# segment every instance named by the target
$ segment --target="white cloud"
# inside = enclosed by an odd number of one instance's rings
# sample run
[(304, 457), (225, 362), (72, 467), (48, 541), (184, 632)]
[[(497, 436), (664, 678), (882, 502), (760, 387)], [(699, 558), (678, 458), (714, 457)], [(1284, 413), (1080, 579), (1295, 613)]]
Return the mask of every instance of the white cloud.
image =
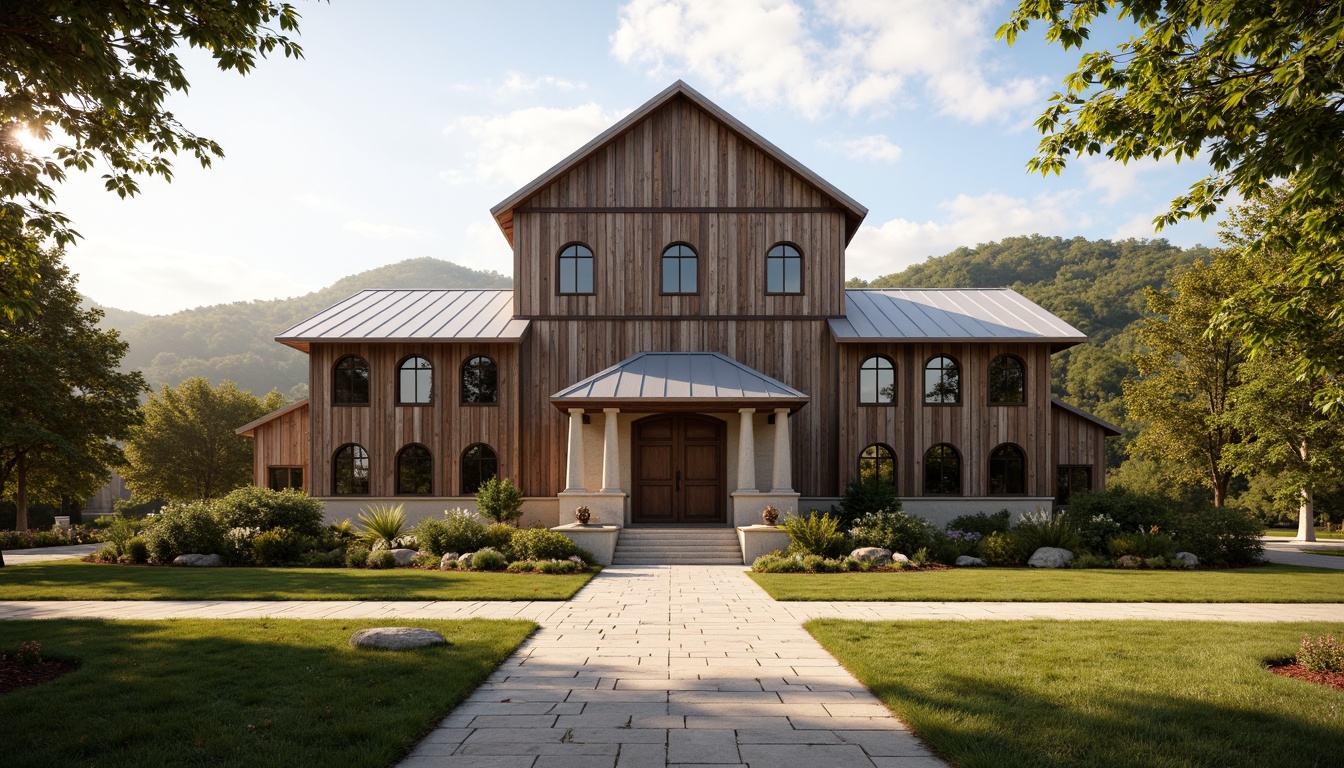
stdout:
[(826, 143), (827, 147), (841, 152), (851, 159), (863, 161), (877, 161), (893, 163), (899, 160), (902, 154), (902, 149), (897, 145), (893, 143), (884, 135), (879, 134), (860, 137), (833, 143)]
[(1074, 232), (1090, 222), (1064, 211), (1062, 197), (1041, 195), (1030, 201), (993, 192), (977, 196), (960, 195), (939, 205), (946, 213), (941, 219), (921, 222), (895, 218), (877, 226), (862, 226), (846, 250), (847, 276), (870, 278), (899, 271), (932, 256), (939, 256), (962, 246), (971, 246), (1013, 236), (1037, 234), (1060, 234)]
[(975, 0), (969, 3), (931, 3), (926, 0), (842, 0), (804, 5), (796, 0), (631, 0), (620, 9), (618, 27), (611, 37), (611, 51), (622, 63), (643, 65), (658, 78), (682, 70), (754, 103), (787, 104), (813, 118), (836, 106), (852, 111), (885, 109), (906, 94), (911, 83), (922, 85), (923, 94), (941, 113), (972, 122), (1006, 117), (1039, 100), (1045, 79), (1008, 78), (995, 83), (989, 75), (988, 50), (999, 8), (990, 0)]
[(463, 117), (446, 130), (450, 136), (463, 138), (468, 142), (467, 169), (451, 169), (444, 175), (452, 182), (476, 181), (498, 186), (518, 187), (535, 178), (600, 133), (623, 116), (624, 112), (607, 112), (595, 102), (567, 109), (537, 107), (517, 110), (505, 114)]
[(510, 72), (496, 92), (502, 96), (509, 96), (537, 91), (538, 89), (545, 88), (561, 91), (568, 91), (586, 88), (586, 84), (574, 82), (551, 76), (528, 77), (518, 72)]
[(1162, 168), (1159, 162), (1150, 158), (1140, 158), (1124, 164), (1102, 156), (1092, 156), (1082, 160), (1084, 172), (1088, 182), (1088, 189), (1098, 191), (1102, 194), (1102, 200), (1108, 204), (1117, 204), (1135, 196), (1139, 188), (1140, 175)]
[(343, 230), (374, 239), (405, 241), (423, 241), (432, 237), (432, 232), (380, 222), (376, 222), (360, 219), (345, 221), (342, 226)]
[(513, 272), (512, 250), (495, 220), (489, 216), (472, 221), (467, 225), (463, 241), (466, 245), (466, 253), (454, 253), (448, 259), (461, 265), (480, 270), (494, 270), (507, 275)]

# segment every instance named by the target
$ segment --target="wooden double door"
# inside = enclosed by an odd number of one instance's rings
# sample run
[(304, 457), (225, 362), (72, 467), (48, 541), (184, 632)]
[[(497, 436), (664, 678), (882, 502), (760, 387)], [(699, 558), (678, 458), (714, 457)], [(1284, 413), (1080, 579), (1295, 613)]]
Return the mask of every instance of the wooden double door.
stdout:
[(656, 524), (726, 524), (726, 424), (721, 420), (689, 414), (673, 414), (650, 417), (633, 422), (632, 485), (632, 523)]

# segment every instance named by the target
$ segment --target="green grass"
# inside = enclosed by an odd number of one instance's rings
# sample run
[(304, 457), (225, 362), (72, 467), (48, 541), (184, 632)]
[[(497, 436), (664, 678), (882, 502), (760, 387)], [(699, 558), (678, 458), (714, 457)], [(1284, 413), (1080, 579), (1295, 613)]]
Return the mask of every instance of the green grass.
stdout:
[(1319, 549), (1304, 549), (1300, 551), (1312, 554), (1332, 556), (1344, 556), (1344, 549), (1328, 549), (1323, 548)]
[[(1263, 531), (1263, 535), (1274, 537), (1296, 537), (1298, 533), (1296, 528), (1290, 529), (1267, 529)], [(1329, 532), (1319, 528), (1315, 530), (1317, 539), (1344, 539), (1344, 532)]]
[(526, 621), (395, 621), (439, 630), (451, 645), (405, 652), (356, 651), (346, 644), (356, 629), (389, 624), (386, 620), (203, 620), (137, 621), (45, 620), (0, 622), (0, 648), (12, 650), (30, 639), (42, 644), (44, 657), (78, 660), (80, 669), (52, 682), (0, 695), (0, 716), (5, 742), (3, 762), (8, 768), (86, 765), (109, 766), (387, 766), (400, 759), (536, 628)]
[(0, 567), (0, 600), (460, 600), (566, 600), (586, 584), (593, 574), (561, 575), (489, 573), (399, 569), (391, 570), (288, 568), (196, 568), (107, 565), (68, 560)]
[(796, 601), (907, 601), (1122, 602), (1337, 602), (1344, 593), (1344, 571), (1280, 565), (1269, 565), (1243, 569), (1188, 571), (1098, 569), (1058, 570), (975, 568), (914, 572), (819, 574), (749, 574), (775, 600)]
[(940, 755), (963, 768), (997, 768), (1001, 766), (1177, 768), (1339, 765), (1344, 744), (1344, 692), (1275, 675), (1263, 668), (1264, 660), (1294, 655), (1303, 635), (1340, 634), (1342, 627), (1319, 624), (1248, 624), (1158, 621), (1056, 622), (866, 622), (815, 619), (805, 627)]

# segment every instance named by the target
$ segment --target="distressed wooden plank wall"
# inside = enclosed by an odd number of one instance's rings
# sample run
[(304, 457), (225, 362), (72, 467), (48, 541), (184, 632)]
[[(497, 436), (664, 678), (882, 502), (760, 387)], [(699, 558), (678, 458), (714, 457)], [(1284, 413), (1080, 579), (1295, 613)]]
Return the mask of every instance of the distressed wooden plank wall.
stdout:
[(263, 487), (269, 486), (268, 468), (274, 466), (303, 467), (304, 490), (311, 494), (310, 453), (310, 405), (305, 404), (254, 429), (253, 434), (254, 466), (254, 484)]

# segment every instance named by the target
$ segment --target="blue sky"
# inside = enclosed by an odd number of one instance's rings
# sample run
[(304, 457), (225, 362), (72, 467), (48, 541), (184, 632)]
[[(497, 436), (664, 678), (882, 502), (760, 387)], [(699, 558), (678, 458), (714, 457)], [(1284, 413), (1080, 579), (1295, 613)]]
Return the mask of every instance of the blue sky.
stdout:
[[(487, 209), (680, 77), (871, 209), (847, 254), (847, 276), (875, 277), (962, 246), (1028, 233), (1091, 237), (1153, 237), (1150, 220), (1206, 169), (1200, 164), (1076, 162), (1057, 179), (1026, 174), (1039, 137), (1031, 123), (1078, 57), (1040, 43), (1038, 29), (1010, 49), (992, 36), (1012, 8), (1009, 3), (848, 0), (815, 4), (801, 0), (633, 0), (624, 3), (300, 2), (305, 60), (265, 60), (249, 77), (222, 73), (200, 52), (185, 53), (193, 89), (170, 106), (188, 128), (222, 143), (227, 156), (207, 171), (180, 157), (174, 183), (146, 180), (141, 195), (124, 201), (103, 191), (96, 173), (73, 177), (59, 189), (59, 204), (85, 238), (68, 253), (84, 292), (103, 304), (155, 314), (206, 304), (299, 295), (352, 273), (409, 258), (431, 256), (477, 268), (511, 272), (510, 251)], [(1215, 242), (1214, 222), (1182, 224), (1161, 234), (1180, 246)], [(1116, 41), (1123, 33), (1114, 26), (1094, 33), (1094, 41)]]

